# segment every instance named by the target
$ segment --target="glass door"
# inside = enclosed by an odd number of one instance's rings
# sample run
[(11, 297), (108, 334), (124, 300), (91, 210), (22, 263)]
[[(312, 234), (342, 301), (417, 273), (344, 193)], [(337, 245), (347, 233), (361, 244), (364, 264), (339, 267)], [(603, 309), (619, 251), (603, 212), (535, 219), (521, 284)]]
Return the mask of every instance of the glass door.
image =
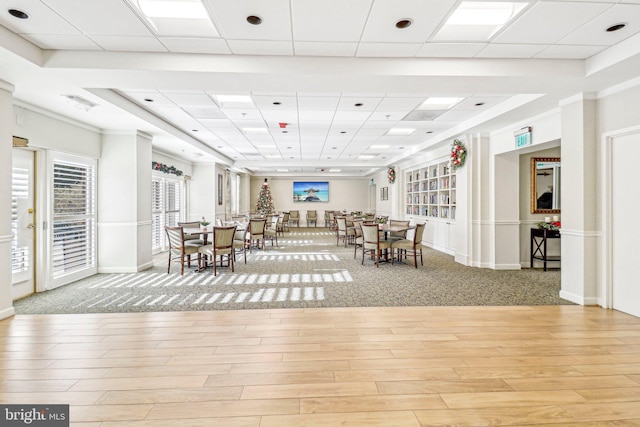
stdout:
[(14, 147), (12, 154), (12, 186), (11, 225), (13, 238), (11, 248), (11, 256), (13, 295), (13, 300), (35, 293), (34, 249), (35, 245), (35, 205), (34, 180), (34, 152)]

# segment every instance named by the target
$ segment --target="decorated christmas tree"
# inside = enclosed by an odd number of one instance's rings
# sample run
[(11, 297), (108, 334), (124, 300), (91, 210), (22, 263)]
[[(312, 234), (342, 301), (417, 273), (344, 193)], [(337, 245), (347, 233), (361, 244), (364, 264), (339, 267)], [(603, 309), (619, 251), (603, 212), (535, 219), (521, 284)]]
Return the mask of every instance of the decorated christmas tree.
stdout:
[(265, 179), (261, 189), (256, 205), (256, 209), (258, 213), (265, 214), (271, 214), (275, 212), (273, 201), (269, 185), (266, 178)]

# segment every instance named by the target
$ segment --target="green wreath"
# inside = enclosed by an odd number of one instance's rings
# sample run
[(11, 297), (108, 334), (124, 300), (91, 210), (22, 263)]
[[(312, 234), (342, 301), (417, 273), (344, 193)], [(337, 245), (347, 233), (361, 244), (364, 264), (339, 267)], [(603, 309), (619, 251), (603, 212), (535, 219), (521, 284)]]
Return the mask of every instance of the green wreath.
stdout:
[(463, 143), (457, 139), (453, 141), (451, 152), (451, 166), (453, 170), (455, 170), (463, 166), (465, 162), (467, 154), (467, 150)]

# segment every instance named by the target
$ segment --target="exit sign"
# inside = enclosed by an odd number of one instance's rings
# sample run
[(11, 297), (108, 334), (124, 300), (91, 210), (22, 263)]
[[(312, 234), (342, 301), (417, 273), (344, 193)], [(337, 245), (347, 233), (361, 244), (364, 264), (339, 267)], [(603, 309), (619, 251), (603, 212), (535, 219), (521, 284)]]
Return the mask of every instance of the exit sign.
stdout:
[(514, 133), (516, 148), (521, 148), (519, 147), (527, 146), (532, 144), (531, 131), (532, 127), (524, 127)]

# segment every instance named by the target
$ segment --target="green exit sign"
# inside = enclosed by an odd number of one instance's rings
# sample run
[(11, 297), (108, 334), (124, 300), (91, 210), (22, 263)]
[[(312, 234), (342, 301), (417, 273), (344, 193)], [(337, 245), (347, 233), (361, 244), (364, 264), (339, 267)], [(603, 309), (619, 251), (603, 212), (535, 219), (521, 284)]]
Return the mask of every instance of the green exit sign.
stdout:
[(532, 144), (531, 131), (531, 127), (524, 127), (514, 133), (516, 148), (527, 146)]

